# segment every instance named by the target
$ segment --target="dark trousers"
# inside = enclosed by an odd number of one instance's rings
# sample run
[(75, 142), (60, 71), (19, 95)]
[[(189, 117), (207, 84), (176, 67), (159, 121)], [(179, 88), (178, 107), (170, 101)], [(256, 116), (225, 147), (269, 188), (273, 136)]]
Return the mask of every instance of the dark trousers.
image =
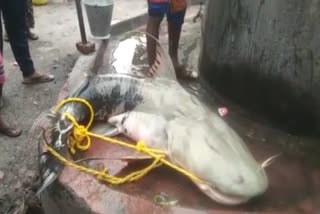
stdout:
[[(27, 4), (26, 0), (0, 0), (0, 24), (1, 22), (1, 12), (4, 19), (4, 23), (11, 47), (14, 56), (22, 72), (24, 77), (30, 76), (35, 71), (33, 62), (30, 54), (27, 36), (26, 31), (26, 25), (27, 25), (25, 16), (27, 8)], [(0, 25), (0, 42), (1, 54), (3, 51), (3, 38), (2, 25)]]

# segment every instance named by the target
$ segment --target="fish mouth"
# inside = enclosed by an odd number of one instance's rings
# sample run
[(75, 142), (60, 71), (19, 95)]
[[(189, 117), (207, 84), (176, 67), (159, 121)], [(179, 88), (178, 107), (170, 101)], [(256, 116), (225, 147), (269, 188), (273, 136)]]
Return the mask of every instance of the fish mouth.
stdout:
[(198, 185), (203, 192), (212, 199), (219, 203), (226, 205), (239, 205), (248, 202), (250, 198), (249, 197), (232, 195), (224, 193), (223, 193), (219, 190), (217, 188), (213, 188), (213, 187), (206, 184), (198, 184)]
[(212, 191), (216, 201), (223, 204), (230, 205), (239, 205), (245, 203), (249, 201), (249, 198), (247, 197), (230, 195), (223, 193), (216, 189), (213, 189)]

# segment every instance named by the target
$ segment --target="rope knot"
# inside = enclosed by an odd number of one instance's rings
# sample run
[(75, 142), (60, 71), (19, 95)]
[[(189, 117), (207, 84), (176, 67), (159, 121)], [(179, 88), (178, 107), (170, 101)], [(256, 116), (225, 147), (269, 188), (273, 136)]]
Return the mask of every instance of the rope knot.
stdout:
[(80, 142), (84, 140), (86, 136), (87, 137), (88, 136), (88, 132), (87, 128), (81, 125), (77, 126), (74, 129), (74, 133), (73, 133), (75, 141)]
[(108, 168), (104, 168), (103, 170), (98, 173), (97, 178), (97, 179), (102, 180), (103, 180), (109, 176), (107, 176), (108, 174)]
[[(91, 139), (89, 135), (88, 130), (86, 127), (80, 125), (76, 125), (74, 129), (73, 136), (75, 143), (78, 149), (84, 151), (90, 148), (91, 144)], [(85, 143), (82, 142), (85, 141)]]
[(143, 152), (147, 150), (147, 147), (144, 141), (140, 140), (139, 142), (138, 140), (136, 147), (138, 152)]

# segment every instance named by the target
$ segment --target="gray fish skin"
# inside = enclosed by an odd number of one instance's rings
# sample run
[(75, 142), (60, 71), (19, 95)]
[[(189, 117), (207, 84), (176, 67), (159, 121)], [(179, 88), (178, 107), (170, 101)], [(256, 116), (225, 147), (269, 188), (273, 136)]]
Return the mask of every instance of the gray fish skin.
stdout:
[[(84, 84), (72, 95), (69, 97), (76, 97), (85, 99), (91, 104), (95, 112), (94, 119), (98, 121), (100, 120), (105, 121), (109, 117), (123, 112), (132, 110), (139, 104), (143, 102), (142, 89), (142, 79), (132, 77), (127, 75), (109, 74), (111, 75), (99, 75), (91, 79), (88, 83)], [(65, 158), (68, 154), (68, 140), (73, 128), (72, 122), (67, 119), (64, 113), (68, 113), (72, 115), (80, 125), (85, 125), (89, 122), (90, 113), (86, 105), (75, 102), (68, 103), (57, 112), (53, 112), (47, 115), (51, 125), (50, 131), (51, 133), (49, 137), (51, 141), (47, 143), (57, 152)], [(38, 190), (36, 195), (38, 195), (58, 178), (63, 169), (63, 165), (49, 152), (40, 154), (39, 163), (39, 167), (41, 182), (41, 186)]]
[[(110, 116), (134, 109), (135, 107), (143, 101), (142, 86), (142, 80), (137, 78), (126, 75), (116, 74), (111, 74), (107, 75), (99, 75), (94, 78), (90, 82), (87, 87), (72, 95), (69, 97), (74, 97), (81, 98), (86, 100), (90, 103), (94, 110), (95, 114), (95, 120), (107, 120)], [(61, 110), (60, 113), (69, 113), (75, 116), (75, 119), (79, 122), (86, 123), (89, 119), (89, 112), (87, 107), (80, 103), (74, 102), (65, 105)]]

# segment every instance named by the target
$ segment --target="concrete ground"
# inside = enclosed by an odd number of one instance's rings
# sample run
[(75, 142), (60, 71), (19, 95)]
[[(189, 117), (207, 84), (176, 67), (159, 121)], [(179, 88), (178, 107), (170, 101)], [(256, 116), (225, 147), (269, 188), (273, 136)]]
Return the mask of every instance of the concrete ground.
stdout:
[[(7, 199), (9, 194), (13, 202), (17, 201), (16, 196), (18, 197), (22, 186), (28, 178), (33, 178), (36, 173), (36, 162), (37, 148), (34, 142), (27, 144), (27, 134), (35, 119), (41, 112), (51, 107), (55, 102), (60, 89), (65, 80), (67, 75), (71, 70), (76, 60), (80, 55), (75, 46), (75, 43), (80, 41), (80, 35), (74, 0), (73, 2), (65, 1), (63, 3), (51, 2), (44, 6), (34, 7), (36, 25), (34, 30), (39, 36), (39, 40), (35, 41), (30, 41), (30, 49), (35, 66), (37, 70), (47, 72), (52, 72), (56, 78), (54, 82), (46, 84), (31, 86), (25, 86), (21, 84), (22, 76), (18, 66), (14, 65), (15, 60), (13, 57), (10, 45), (4, 41), (4, 62), (8, 80), (5, 85), (4, 92), (5, 106), (1, 111), (9, 123), (13, 124), (23, 129), (23, 134), (18, 138), (10, 138), (0, 135), (0, 213), (7, 213), (2, 208), (9, 207)], [(114, 6), (113, 17), (113, 22), (118, 22), (146, 12), (147, 8), (146, 1), (142, 0), (129, 1), (125, 0), (117, 0)], [(89, 28), (87, 27), (87, 36), (89, 33)]]

